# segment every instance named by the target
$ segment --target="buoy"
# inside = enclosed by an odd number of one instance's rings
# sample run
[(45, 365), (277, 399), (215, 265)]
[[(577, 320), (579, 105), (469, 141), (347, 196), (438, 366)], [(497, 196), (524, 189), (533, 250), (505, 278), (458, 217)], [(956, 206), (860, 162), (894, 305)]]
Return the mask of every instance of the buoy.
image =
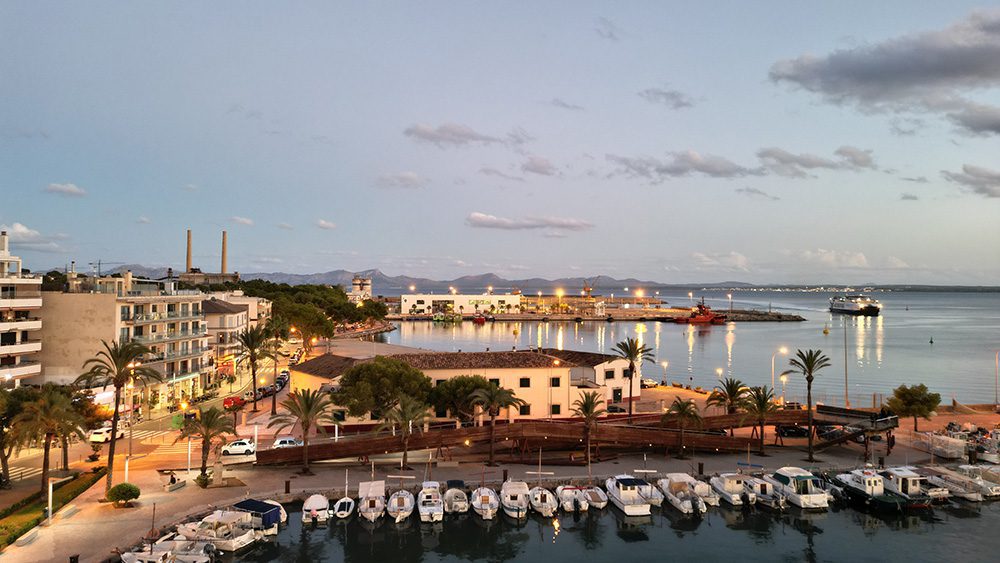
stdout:
[(823, 330), (823, 334), (827, 336), (830, 332), (828, 325), (825, 325)]
[(931, 337), (929, 343), (932, 344), (934, 343), (933, 337)]

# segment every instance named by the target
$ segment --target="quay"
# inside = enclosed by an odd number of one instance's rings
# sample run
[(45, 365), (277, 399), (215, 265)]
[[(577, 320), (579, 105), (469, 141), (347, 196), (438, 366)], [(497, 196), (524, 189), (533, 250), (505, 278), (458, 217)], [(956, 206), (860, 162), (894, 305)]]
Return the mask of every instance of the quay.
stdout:
[[(491, 316), (495, 321), (514, 322), (583, 322), (648, 321), (671, 322), (690, 315), (691, 310), (687, 308), (625, 308), (610, 310), (602, 314), (590, 312), (566, 313), (553, 312), (549, 313), (523, 312), (519, 313), (498, 313)], [(727, 316), (727, 322), (802, 322), (806, 319), (798, 315), (769, 311), (735, 309), (719, 311)], [(391, 313), (385, 319), (392, 321), (434, 321), (433, 315)], [(472, 313), (457, 314), (464, 321), (472, 321), (477, 315)]]

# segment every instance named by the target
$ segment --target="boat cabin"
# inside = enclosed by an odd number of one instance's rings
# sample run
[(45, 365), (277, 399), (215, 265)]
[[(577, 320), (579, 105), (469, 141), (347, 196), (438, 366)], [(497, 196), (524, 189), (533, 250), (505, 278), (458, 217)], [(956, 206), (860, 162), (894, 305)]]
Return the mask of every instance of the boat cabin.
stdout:
[(879, 496), (884, 495), (884, 479), (874, 471), (870, 470), (856, 470), (852, 472), (859, 487), (863, 488), (868, 495), (875, 496)]
[(818, 478), (811, 473), (803, 469), (795, 467), (786, 467), (778, 470), (773, 476), (775, 480), (793, 489), (794, 493), (799, 495), (823, 493)]
[(912, 470), (908, 468), (890, 468), (880, 473), (882, 477), (891, 481), (898, 492), (907, 495), (914, 495), (923, 493), (925, 488), (926, 478), (916, 473)]
[(723, 488), (727, 493), (738, 495), (744, 491), (744, 479), (742, 475), (736, 474), (721, 474), (720, 478), (722, 482)]

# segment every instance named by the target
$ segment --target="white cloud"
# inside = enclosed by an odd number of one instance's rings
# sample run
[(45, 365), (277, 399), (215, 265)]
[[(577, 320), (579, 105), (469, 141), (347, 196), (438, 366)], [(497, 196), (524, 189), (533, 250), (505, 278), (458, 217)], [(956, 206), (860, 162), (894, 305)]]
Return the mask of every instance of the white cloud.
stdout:
[(867, 258), (863, 252), (831, 250), (819, 248), (814, 250), (806, 250), (802, 251), (798, 254), (798, 258), (802, 261), (808, 263), (841, 268), (869, 268), (869, 263)]
[(548, 104), (558, 108), (565, 109), (575, 111), (583, 111), (585, 108), (579, 105), (570, 103), (559, 98), (553, 98)]
[(639, 92), (638, 95), (647, 101), (654, 104), (663, 105), (671, 109), (677, 110), (691, 107), (694, 105), (694, 101), (691, 97), (684, 93), (676, 90), (656, 88), (649, 88)]
[(623, 33), (621, 29), (613, 22), (609, 19), (603, 16), (597, 18), (595, 30), (598, 35), (603, 38), (608, 40), (617, 42), (621, 40)]
[(191, 183), (190, 183), (183, 186), (183, 190), (191, 192), (196, 191), (200, 188), (195, 184)]
[(254, 222), (252, 219), (240, 216), (231, 216), (231, 221), (240, 225), (249, 226), (254, 226)]
[(908, 193), (902, 193), (900, 197), (901, 200), (906, 201), (916, 201), (920, 198), (916, 195)]
[(140, 215), (136, 220), (136, 223), (141, 224), (149, 224), (152, 222), (151, 219), (144, 215)]
[(452, 123), (446, 123), (436, 127), (424, 124), (413, 125), (404, 130), (404, 135), (419, 141), (433, 144), (441, 148), (465, 146), (475, 144), (488, 145), (503, 142), (500, 138), (479, 133), (464, 125)]
[(290, 224), (285, 222), (277, 223), (277, 227), (284, 230), (294, 230), (294, 227)]
[(901, 259), (894, 256), (889, 256), (886, 260), (886, 267), (893, 269), (906, 269), (911, 268), (909, 264)]
[(581, 219), (552, 217), (530, 217), (519, 219), (504, 218), (478, 212), (473, 212), (466, 218), (466, 222), (470, 227), (509, 230), (550, 229), (578, 231), (590, 229), (594, 226), (587, 221)]
[(9, 225), (0, 225), (0, 230), (7, 231), (12, 248), (48, 253), (62, 253), (67, 251), (60, 242), (68, 238), (64, 235), (60, 234), (48, 236), (21, 223), (16, 222)]
[(808, 170), (820, 169), (841, 170), (876, 169), (871, 150), (865, 150), (846, 145), (838, 148), (834, 153), (839, 158), (835, 160), (807, 153), (795, 154), (777, 147), (769, 147), (760, 149), (756, 154), (764, 166), (774, 173), (783, 176), (800, 178), (809, 176)]
[(430, 180), (412, 171), (406, 171), (397, 173), (380, 175), (376, 181), (376, 185), (383, 188), (401, 188), (412, 189), (424, 187)]
[(700, 270), (717, 271), (740, 272), (748, 272), (750, 269), (750, 260), (744, 255), (735, 251), (731, 251), (727, 253), (706, 253), (698, 252), (692, 253), (691, 258), (696, 262), (696, 269)]
[(316, 223), (316, 227), (326, 230), (332, 230), (336, 228), (336, 224), (323, 219), (318, 219)]
[(506, 173), (494, 168), (481, 168), (478, 172), (484, 175), (497, 177), (502, 178), (508, 180), (520, 182), (525, 182), (524, 178)]
[(87, 194), (85, 190), (72, 183), (52, 183), (43, 189), (44, 192), (51, 193), (67, 197), (81, 197)]
[(736, 188), (736, 192), (752, 198), (758, 198), (776, 201), (781, 198), (770, 194), (760, 189), (749, 187), (745, 187), (743, 188)]
[(709, 154), (702, 154), (692, 150), (668, 153), (670, 160), (662, 160), (651, 157), (624, 157), (611, 154), (606, 155), (607, 160), (618, 166), (617, 172), (628, 176), (646, 178), (655, 183), (671, 178), (688, 176), (696, 173), (715, 178), (731, 178), (765, 174), (764, 169), (744, 167), (722, 157)]
[(550, 176), (557, 174), (557, 169), (548, 159), (537, 156), (529, 156), (527, 161), (521, 165), (521, 170), (527, 173)]

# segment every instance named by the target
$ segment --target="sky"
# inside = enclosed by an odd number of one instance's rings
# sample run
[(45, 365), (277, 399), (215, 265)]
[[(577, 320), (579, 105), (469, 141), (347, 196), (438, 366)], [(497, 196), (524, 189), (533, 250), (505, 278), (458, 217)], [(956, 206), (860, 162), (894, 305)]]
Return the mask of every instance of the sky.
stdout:
[(449, 2), (0, 2), (0, 225), (11, 233), (13, 249), (35, 270), (100, 261), (183, 268), (185, 229), (193, 229), (195, 266), (218, 271), (221, 231), (228, 230), (230, 269), (243, 272), (369, 270), (442, 279), (491, 272), (510, 278), (608, 275), (672, 283), (739, 281), (762, 283), (896, 283), (1000, 285), (1000, 9), (968, 2)]

